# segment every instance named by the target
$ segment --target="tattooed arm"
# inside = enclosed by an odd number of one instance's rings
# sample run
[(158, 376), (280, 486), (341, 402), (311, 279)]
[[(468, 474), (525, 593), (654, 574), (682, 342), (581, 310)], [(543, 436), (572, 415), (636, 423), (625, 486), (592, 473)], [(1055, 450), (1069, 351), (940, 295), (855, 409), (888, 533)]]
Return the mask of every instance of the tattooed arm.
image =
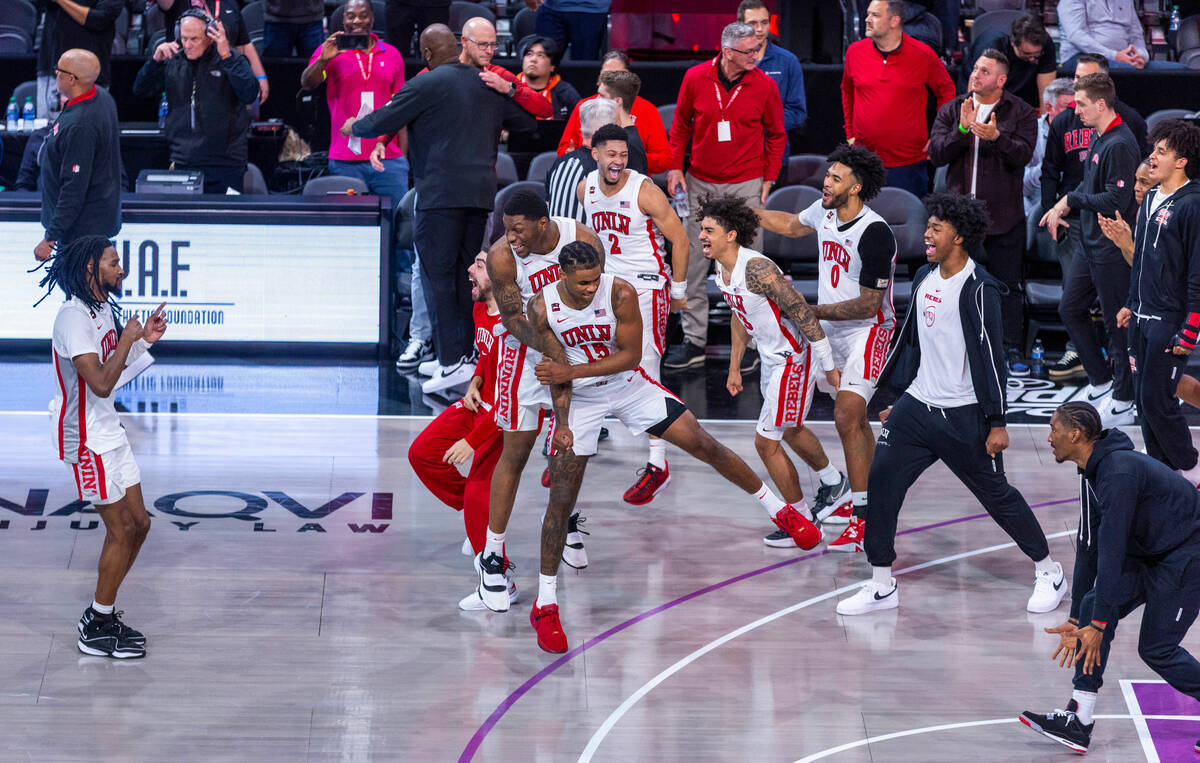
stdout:
[[(544, 298), (540, 292), (529, 302), (529, 321), (537, 335), (538, 343), (545, 348), (544, 355), (564, 365), (567, 365), (565, 350), (551, 329), (548, 323)], [(569, 427), (569, 413), (572, 394), (572, 382), (568, 380), (564, 383), (550, 384), (551, 399), (556, 419), (554, 442), (554, 447), (561, 450), (569, 450), (573, 444), (573, 435)]]
[(521, 343), (536, 350), (543, 351), (538, 335), (526, 317), (520, 289), (517, 283), (517, 269), (515, 259), (506, 239), (502, 238), (493, 244), (488, 253), (487, 268), (492, 284), (493, 295), (500, 312), (502, 323), (507, 331)]
[(812, 307), (813, 314), (820, 320), (839, 321), (849, 320), (867, 319), (876, 315), (881, 307), (884, 294), (883, 290), (860, 286), (860, 295), (852, 299), (825, 305), (818, 304)]
[(617, 277), (614, 281), (612, 296), (613, 309), (617, 322), (615, 333), (617, 349), (610, 354), (582, 364), (569, 364), (545, 358), (537, 364), (535, 372), (538, 379), (543, 385), (570, 384), (573, 379), (606, 376), (637, 368), (642, 356), (642, 322), (636, 290), (627, 282)]
[(827, 381), (836, 389), (840, 384), (840, 373), (834, 365), (831, 347), (818, 320), (802, 295), (786, 281), (778, 267), (766, 257), (753, 257), (746, 266), (747, 288), (753, 293), (765, 296), (778, 307), (779, 311), (793, 319), (809, 342), (822, 370), (826, 373)]

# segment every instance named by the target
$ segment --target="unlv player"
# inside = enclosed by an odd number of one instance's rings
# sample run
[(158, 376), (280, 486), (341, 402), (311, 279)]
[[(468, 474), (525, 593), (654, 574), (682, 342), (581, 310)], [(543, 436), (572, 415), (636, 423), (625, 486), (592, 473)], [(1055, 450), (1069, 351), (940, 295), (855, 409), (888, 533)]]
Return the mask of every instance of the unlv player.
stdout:
[[(551, 386), (557, 423), (554, 439), (556, 450), (551, 459), (550, 502), (542, 525), (541, 570), (538, 593), (530, 616), (540, 647), (549, 652), (566, 652), (567, 642), (559, 619), (556, 595), (556, 575), (568, 527), (566, 520), (574, 507), (588, 458), (596, 452), (602, 418), (613, 414), (634, 432), (650, 431), (715, 468), (723, 477), (755, 496), (778, 526), (790, 532), (800, 547), (811, 548), (820, 541), (821, 532), (793, 508), (779, 499), (736, 454), (715, 440), (676, 397), (636, 366), (642, 354), (642, 327), (636, 292), (630, 284), (602, 271), (603, 258), (599, 247), (579, 240), (562, 248), (560, 256), (562, 279), (542, 290), (529, 306), (529, 319), (546, 349), (550, 350), (536, 368), (537, 378)], [(502, 576), (481, 585), (481, 594), (490, 609), (506, 607)]]
[[(867, 418), (867, 405), (875, 390), (895, 324), (891, 293), (897, 249), (894, 235), (885, 220), (864, 204), (881, 190), (886, 172), (878, 155), (861, 146), (840, 146), (831, 153), (820, 200), (798, 214), (760, 209), (757, 213), (763, 228), (792, 238), (816, 233), (820, 244), (818, 305), (812, 307), (832, 345), (835, 363), (842, 373), (840, 386), (836, 391), (834, 417), (845, 455), (853, 508), (849, 513), (838, 495), (830, 495), (830, 503), (818, 494), (817, 517), (830, 523), (849, 522), (842, 536), (828, 544), (829, 551), (863, 551), (864, 521), (867, 514), (867, 486), (874, 449), (874, 436)], [(822, 485), (844, 496), (844, 488), (835, 485), (836, 474), (821, 474)], [(771, 546), (783, 541), (775, 532), (764, 541)]]
[[(628, 138), (625, 130), (614, 124), (599, 127), (592, 137), (592, 156), (599, 165), (578, 184), (577, 192), (591, 228), (597, 232), (605, 247), (605, 273), (621, 277), (636, 289), (643, 326), (643, 351), (640, 366), (654, 381), (661, 381), (660, 368), (665, 341), (668, 300), (680, 311), (685, 307), (687, 265), (689, 242), (683, 225), (664, 194), (648, 177), (628, 168)], [(647, 504), (670, 481), (665, 442), (651, 434), (648, 463), (638, 474), (638, 481), (624, 493), (624, 500), (634, 505)], [(663, 235), (671, 242), (671, 272), (677, 280), (669, 280), (662, 245)]]
[(493, 244), (487, 257), (487, 271), (505, 332), (498, 362), (495, 401), (495, 419), (503, 434), (502, 452), (493, 473), (490, 495), (488, 530), (483, 551), (475, 556), (475, 565), (480, 577), (479, 594), (490, 610), (505, 611), (508, 607), (506, 571), (511, 567), (503, 552), (505, 533), (514, 504), (519, 480), (551, 402), (548, 391), (535, 377), (533, 368), (547, 349), (559, 362), (567, 362), (560, 345), (546, 347), (525, 316), (526, 305), (539, 290), (559, 279), (559, 253), (564, 246), (578, 239), (600, 249), (600, 241), (590, 229), (570, 218), (550, 217), (545, 201), (535, 193), (520, 190), (509, 199), (502, 210), (506, 236)]

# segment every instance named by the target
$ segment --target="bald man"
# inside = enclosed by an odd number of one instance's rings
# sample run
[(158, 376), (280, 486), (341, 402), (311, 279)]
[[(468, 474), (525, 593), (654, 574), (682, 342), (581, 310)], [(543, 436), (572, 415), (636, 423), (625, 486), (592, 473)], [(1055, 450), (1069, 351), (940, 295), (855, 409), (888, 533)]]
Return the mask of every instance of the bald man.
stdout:
[(120, 228), (120, 186), (121, 170), (118, 122), (115, 103), (107, 91), (96, 87), (96, 80), (101, 71), (100, 61), (94, 53), (81, 49), (72, 49), (62, 53), (55, 68), (57, 90), (68, 99), (45, 142), (40, 181), (42, 189), (41, 222), (45, 230), (44, 238), (34, 249), (35, 258), (42, 261), (49, 259), (53, 249), (83, 235), (115, 236)]
[(550, 119), (553, 115), (553, 106), (542, 95), (518, 80), (515, 75), (502, 67), (491, 63), (498, 46), (495, 28), (486, 18), (473, 17), (464, 24), (461, 37), (462, 49), (459, 58), (459, 62), (481, 69), (479, 76), (486, 85), (501, 94), (511, 98), (524, 110), (539, 119)]

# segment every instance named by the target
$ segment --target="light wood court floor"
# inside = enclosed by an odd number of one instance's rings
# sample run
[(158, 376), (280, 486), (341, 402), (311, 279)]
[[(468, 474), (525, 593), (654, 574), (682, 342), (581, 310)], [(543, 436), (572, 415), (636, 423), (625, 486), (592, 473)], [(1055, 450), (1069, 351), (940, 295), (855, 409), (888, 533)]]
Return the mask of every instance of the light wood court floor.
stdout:
[[(73, 482), (52, 456), (46, 415), (3, 414), (0, 420), (0, 760), (289, 761), (363, 760), (612, 761), (730, 760), (1016, 761), (1064, 759), (1071, 753), (1016, 723), (1020, 710), (1060, 708), (1069, 696), (1070, 674), (1048, 660), (1055, 640), (1040, 629), (1065, 620), (1067, 605), (1047, 616), (1025, 614), (1034, 568), (943, 467), (933, 467), (909, 494), (898, 539), (901, 608), (855, 619), (835, 616), (835, 602), (870, 574), (863, 557), (765, 548), (760, 539), (773, 528), (756, 502), (677, 450), (670, 453), (673, 482), (652, 504), (635, 509), (619, 499), (644, 459), (644, 446), (617, 427), (590, 467), (581, 501), (590, 567), (561, 574), (559, 596), (571, 652), (558, 658), (537, 649), (528, 616), (536, 581), (542, 459), (531, 458), (507, 539), (523, 596), (508, 614), (459, 612), (455, 604), (475, 586), (460, 519), (417, 484), (404, 455), (425, 418), (162, 415), (125, 416), (154, 527), (117, 603), (127, 622), (148, 634), (146, 659), (127, 663), (83, 656), (75, 648), (75, 621), (91, 598), (102, 534), (96, 515), (73, 504)], [(1200, 706), (1167, 692), (1136, 656), (1137, 614), (1122, 624), (1106, 677), (1090, 759), (1121, 761), (1174, 758), (1177, 745), (1200, 739)], [(1078, 514), (1076, 470), (1053, 462), (1040, 427), (1013, 427), (1007, 471), (1036, 509), (1056, 559), (1071, 568)], [(719, 422), (708, 427), (756, 467), (752, 422)], [(838, 465), (841, 450), (831, 424), (813, 425)]]

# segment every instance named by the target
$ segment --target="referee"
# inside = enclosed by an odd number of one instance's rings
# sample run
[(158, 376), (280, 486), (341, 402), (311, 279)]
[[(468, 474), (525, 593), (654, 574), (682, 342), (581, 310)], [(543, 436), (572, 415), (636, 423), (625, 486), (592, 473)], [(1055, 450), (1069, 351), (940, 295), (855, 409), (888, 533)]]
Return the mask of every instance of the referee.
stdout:
[(591, 136), (603, 125), (616, 122), (618, 106), (614, 100), (595, 98), (581, 103), (579, 109), (582, 146), (558, 157), (546, 176), (546, 194), (550, 215), (569, 218), (586, 224), (585, 213), (577, 195), (578, 183), (598, 166), (591, 153)]
[(898, 607), (898, 590), (891, 571), (898, 514), (907, 490), (927, 468), (940, 459), (972, 493), (1025, 554), (1035, 561), (1035, 586), (1026, 610), (1039, 613), (1055, 610), (1068, 590), (1061, 565), (1051, 559), (1045, 535), (1024, 498), (1005, 478), (1001, 453), (1010, 444), (1005, 425), (1006, 382), (1000, 298), (1005, 286), (968, 256), (982, 243), (988, 224), (985, 202), (965, 195), (935, 194), (924, 199), (929, 216), (925, 237), (927, 264), (913, 278), (912, 301), (898, 339), (879, 379), (902, 393), (892, 409), (882, 412), (883, 424), (868, 479), (868, 513), (864, 543), (873, 578), (856, 594), (838, 603), (837, 614), (856, 615)]

